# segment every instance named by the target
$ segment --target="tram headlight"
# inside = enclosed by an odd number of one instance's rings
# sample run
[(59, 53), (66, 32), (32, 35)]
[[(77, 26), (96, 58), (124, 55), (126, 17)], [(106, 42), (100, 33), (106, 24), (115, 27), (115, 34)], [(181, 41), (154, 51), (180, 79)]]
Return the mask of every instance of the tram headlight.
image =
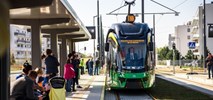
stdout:
[(129, 14), (128, 16), (127, 14), (126, 21), (126, 22), (133, 23), (135, 20), (135, 16), (133, 14)]

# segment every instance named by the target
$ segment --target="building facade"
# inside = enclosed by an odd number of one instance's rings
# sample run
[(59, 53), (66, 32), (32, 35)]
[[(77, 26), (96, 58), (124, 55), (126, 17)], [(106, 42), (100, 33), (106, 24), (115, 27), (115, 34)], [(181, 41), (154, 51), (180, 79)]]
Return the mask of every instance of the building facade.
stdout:
[[(189, 49), (188, 44), (188, 43), (192, 41), (192, 34), (190, 33), (191, 31), (192, 25), (191, 27), (191, 22), (186, 23), (188, 24), (183, 25), (179, 25), (175, 27), (175, 31), (173, 35), (171, 36), (170, 37), (171, 43), (175, 43), (176, 48), (180, 53), (182, 56), (185, 56), (187, 53)], [(173, 45), (171, 44), (170, 44), (171, 46)]]
[[(17, 25), (10, 25), (10, 31), (11, 41), (10, 42), (11, 58), (13, 62), (14, 63), (18, 64), (22, 64), (27, 60), (30, 64), (31, 62), (31, 53), (32, 55), (31, 50), (31, 32), (28, 32), (26, 27), (24, 27)], [(50, 49), (50, 39), (48, 38), (42, 38), (42, 53), (45, 53), (46, 49)]]
[(11, 52), (11, 59), (13, 59), (14, 60), (16, 64), (23, 64), (26, 60), (31, 61), (31, 33), (27, 31), (28, 30), (15, 25), (10, 25), (10, 30), (11, 42), (10, 40), (11, 46), (10, 48)]
[[(203, 6), (199, 6), (196, 14), (194, 15), (197, 16), (193, 19), (192, 24), (193, 22), (193, 28), (191, 33), (193, 34), (193, 41), (197, 42), (196, 43), (196, 49), (193, 51), (195, 55), (201, 56), (200, 57), (204, 55), (204, 36), (203, 38), (204, 30), (203, 32), (204, 28), (204, 21)], [(213, 41), (213, 37), (210, 37), (208, 28), (208, 24), (213, 24), (213, 3), (208, 3), (210, 4), (206, 4), (205, 17), (206, 15), (206, 42), (207, 50), (212, 53), (213, 53), (213, 47), (212, 43)]]
[[(171, 49), (173, 43), (177, 44), (176, 45), (176, 49), (180, 52), (182, 56), (184, 56), (186, 55), (188, 50), (189, 50), (188, 43), (190, 42), (194, 42), (196, 43), (195, 47), (196, 45), (195, 49), (191, 49), (195, 55), (199, 58), (204, 55), (204, 36), (203, 38), (204, 30), (204, 21), (203, 6), (199, 6), (196, 13), (195, 14), (194, 18), (185, 25), (179, 25), (175, 27), (175, 30), (174, 34), (169, 34), (169, 42), (168, 44)], [(210, 37), (209, 32), (209, 24), (213, 24), (213, 3), (208, 3), (210, 4), (206, 4), (205, 17), (206, 15), (206, 42), (207, 50), (212, 53), (213, 53), (213, 44), (212, 46), (213, 40), (213, 33)]]

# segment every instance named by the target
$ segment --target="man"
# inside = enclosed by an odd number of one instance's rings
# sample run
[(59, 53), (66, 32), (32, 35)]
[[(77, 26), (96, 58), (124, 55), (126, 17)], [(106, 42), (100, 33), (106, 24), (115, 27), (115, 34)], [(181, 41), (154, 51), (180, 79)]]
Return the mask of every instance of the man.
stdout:
[(85, 74), (84, 73), (84, 60), (83, 57), (80, 61), (80, 66), (79, 64), (81, 71), (81, 75)]
[(22, 68), (23, 73), (22, 73), (15, 78), (17, 79), (21, 77), (25, 77), (24, 76), (28, 75), (29, 71), (32, 70), (32, 67), (28, 62), (27, 60), (23, 65), (23, 70)]
[(72, 62), (74, 70), (75, 70), (75, 76), (76, 76), (73, 80), (73, 91), (77, 91), (75, 89), (75, 83), (77, 86), (77, 88), (82, 88), (79, 84), (79, 77), (80, 79), (79, 71), (79, 67), (80, 61), (78, 57), (78, 56), (74, 50), (72, 53), (73, 58), (71, 62)]
[(211, 73), (212, 75), (212, 79), (213, 77), (213, 57), (211, 53), (208, 53), (208, 55), (206, 59), (207, 64), (208, 68), (208, 77), (210, 80), (211, 77)]
[(99, 67), (100, 65), (100, 61), (98, 57), (97, 60), (95, 62), (95, 66), (94, 75), (99, 75), (98, 72)]
[(16, 98), (14, 99), (17, 100), (42, 100), (42, 96), (41, 95), (37, 96), (34, 95), (34, 89), (35, 85), (34, 83), (36, 79), (37, 75), (37, 72), (35, 71), (30, 71), (28, 75), (24, 77), (22, 77), (15, 81), (14, 86), (12, 88), (12, 97)]
[(93, 63), (93, 58), (92, 58), (89, 63), (89, 75), (93, 75), (93, 67), (94, 61)]
[(86, 63), (86, 69), (88, 70), (88, 74), (89, 74), (89, 70), (90, 62), (89, 64), (90, 60), (89, 58)]
[(130, 47), (126, 56), (126, 65), (129, 66), (135, 65), (136, 60), (138, 60), (138, 56), (135, 52), (133, 47)]
[(52, 56), (52, 50), (51, 49), (47, 49), (46, 51), (47, 57), (45, 60), (46, 68), (46, 74), (51, 74), (55, 76), (57, 75), (58, 71), (58, 66), (60, 65), (56, 57)]
[(47, 77), (52, 76), (53, 76), (53, 77), (57, 75), (58, 71), (58, 66), (60, 65), (56, 57), (53, 56), (52, 51), (51, 49), (47, 49), (46, 52), (47, 57), (46, 58), (44, 62), (45, 62), (46, 67), (46, 71), (45, 74), (46, 72), (46, 77), (44, 77), (43, 85), (44, 87), (46, 83), (47, 85), (49, 78)]
[(137, 60), (138, 58), (137, 54), (135, 52), (133, 47), (131, 47), (130, 46), (129, 51), (126, 57), (127, 57), (128, 60)]

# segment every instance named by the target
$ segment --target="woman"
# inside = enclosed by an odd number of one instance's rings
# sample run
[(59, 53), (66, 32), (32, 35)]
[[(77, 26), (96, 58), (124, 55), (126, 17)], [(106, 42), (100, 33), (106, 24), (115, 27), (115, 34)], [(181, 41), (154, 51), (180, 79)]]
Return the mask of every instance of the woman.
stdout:
[(73, 83), (73, 79), (75, 76), (75, 72), (73, 68), (73, 66), (70, 61), (71, 61), (69, 58), (64, 66), (64, 78), (65, 78), (67, 82), (66, 83), (66, 87), (65, 88), (67, 92), (71, 92), (71, 84)]

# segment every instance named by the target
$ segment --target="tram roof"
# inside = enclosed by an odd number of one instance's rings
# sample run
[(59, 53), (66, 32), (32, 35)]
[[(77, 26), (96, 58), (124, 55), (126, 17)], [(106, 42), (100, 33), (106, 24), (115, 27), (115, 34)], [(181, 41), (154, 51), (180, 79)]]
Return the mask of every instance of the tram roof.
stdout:
[(113, 24), (111, 28), (114, 29), (116, 33), (121, 33), (121, 35), (135, 35), (148, 33), (150, 29), (146, 23), (116, 23), (114, 24)]

